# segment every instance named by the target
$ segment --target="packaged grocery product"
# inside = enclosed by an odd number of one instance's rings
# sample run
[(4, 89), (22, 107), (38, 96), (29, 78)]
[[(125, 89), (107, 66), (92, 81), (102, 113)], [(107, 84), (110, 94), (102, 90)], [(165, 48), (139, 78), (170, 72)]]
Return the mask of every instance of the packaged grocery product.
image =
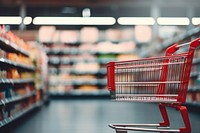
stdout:
[(5, 97), (5, 92), (3, 91), (1, 92), (0, 93), (0, 99), (4, 99)]
[(65, 31), (61, 31), (60, 34), (60, 42), (63, 43), (74, 43), (78, 42), (79, 34), (80, 33), (76, 30), (63, 30)]
[(10, 75), (8, 75), (12, 77), (8, 77), (14, 79), (19, 79), (20, 77), (20, 75), (17, 69), (16, 68), (12, 68), (10, 71)]
[(118, 29), (109, 29), (105, 31), (106, 40), (114, 42), (116, 42), (120, 41), (122, 36), (122, 32)]
[(99, 37), (99, 30), (95, 27), (83, 27), (80, 31), (80, 41), (84, 43), (94, 43), (98, 41)]

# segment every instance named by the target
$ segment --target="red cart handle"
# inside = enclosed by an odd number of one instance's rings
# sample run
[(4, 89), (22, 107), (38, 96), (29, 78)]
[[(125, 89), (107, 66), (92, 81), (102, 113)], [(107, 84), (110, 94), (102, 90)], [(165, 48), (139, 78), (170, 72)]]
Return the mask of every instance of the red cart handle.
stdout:
[(185, 46), (190, 45), (190, 47), (189, 51), (192, 50), (193, 50), (200, 46), (200, 38), (197, 38), (197, 39), (191, 42), (186, 43), (178, 45), (177, 43), (167, 48), (166, 52), (166, 56), (172, 55), (174, 53), (178, 50), (180, 49), (178, 48)]

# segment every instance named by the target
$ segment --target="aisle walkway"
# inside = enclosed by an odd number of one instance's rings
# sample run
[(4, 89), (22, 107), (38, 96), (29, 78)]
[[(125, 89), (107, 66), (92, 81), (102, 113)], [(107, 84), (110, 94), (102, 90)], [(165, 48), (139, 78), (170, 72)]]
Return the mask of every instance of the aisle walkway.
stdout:
[[(145, 104), (137, 103), (133, 103), (113, 102), (109, 100), (53, 100), (48, 106), (44, 106), (40, 111), (36, 113), (25, 122), (18, 126), (12, 133), (116, 133), (106, 125), (110, 123), (145, 123), (143, 122), (149, 123), (161, 121), (160, 114), (158, 109), (156, 105), (144, 103)], [(193, 133), (200, 133), (200, 115), (190, 113), (191, 123), (192, 123)], [(172, 120), (174, 125), (182, 125), (183, 123), (179, 120), (180, 116), (173, 108), (168, 111), (174, 116), (169, 118)]]

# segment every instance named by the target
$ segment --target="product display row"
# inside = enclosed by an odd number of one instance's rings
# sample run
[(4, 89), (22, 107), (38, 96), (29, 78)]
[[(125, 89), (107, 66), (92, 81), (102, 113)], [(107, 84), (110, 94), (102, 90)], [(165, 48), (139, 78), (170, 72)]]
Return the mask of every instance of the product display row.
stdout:
[[(137, 58), (137, 56), (133, 54), (135, 49), (135, 44), (132, 42), (126, 42), (114, 44), (110, 42), (103, 42), (101, 43), (81, 43), (77, 45), (70, 44), (48, 44), (44, 43), (44, 46), (46, 46), (46, 49), (49, 60), (49, 78), (50, 92), (55, 94), (56, 92), (63, 93), (70, 93), (76, 90), (95, 90), (97, 91), (106, 89), (106, 73), (105, 64), (109, 61), (114, 60), (133, 59)], [(98, 52), (95, 52), (95, 48), (99, 50)]]
[[(135, 54), (136, 45), (133, 40), (133, 32), (134, 30), (130, 29), (128, 30), (110, 29), (103, 31), (101, 31), (94, 27), (84, 27), (79, 31), (75, 30), (63, 31), (53, 30), (52, 27), (44, 27), (39, 30), (40, 41), (52, 41), (45, 36), (41, 36), (46, 32), (43, 28), (48, 29), (52, 31), (51, 35), (54, 35), (59, 32), (57, 37), (61, 39), (53, 42), (41, 42), (45, 48), (45, 50), (48, 56), (49, 88), (51, 95), (75, 95), (79, 94), (98, 95), (108, 95), (108, 91), (106, 91), (106, 87), (107, 83), (106, 78), (106, 69), (105, 64), (112, 60), (135, 59), (138, 57)], [(104, 33), (108, 41), (100, 41), (103, 33)], [(121, 39), (122, 35), (126, 33), (129, 39)], [(118, 41), (123, 40), (125, 41)]]

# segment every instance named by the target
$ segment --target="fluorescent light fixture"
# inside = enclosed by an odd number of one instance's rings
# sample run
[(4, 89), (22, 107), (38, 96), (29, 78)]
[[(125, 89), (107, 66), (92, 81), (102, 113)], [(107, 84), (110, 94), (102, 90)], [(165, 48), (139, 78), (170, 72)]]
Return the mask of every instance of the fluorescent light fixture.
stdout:
[(155, 22), (154, 18), (150, 17), (119, 17), (121, 18), (117, 18), (119, 19), (117, 20), (120, 25), (153, 25)]
[(35, 17), (33, 20), (33, 24), (38, 25), (111, 25), (115, 24), (116, 21), (115, 18), (111, 17)]
[(200, 25), (200, 17), (196, 17), (192, 18), (192, 24), (195, 25)]
[(31, 24), (32, 20), (32, 17), (25, 17), (23, 20), (24, 25), (28, 25)]
[(33, 20), (33, 24), (38, 25), (80, 25), (80, 17), (35, 17)]
[(160, 17), (157, 19), (157, 23), (160, 25), (189, 25), (190, 21), (189, 18), (185, 17)]
[(17, 25), (21, 24), (22, 20), (22, 17), (18, 16), (0, 16), (0, 24), (4, 24)]
[(114, 25), (116, 22), (115, 18), (111, 17), (85, 17), (81, 18), (82, 20), (82, 24), (85, 25)]

